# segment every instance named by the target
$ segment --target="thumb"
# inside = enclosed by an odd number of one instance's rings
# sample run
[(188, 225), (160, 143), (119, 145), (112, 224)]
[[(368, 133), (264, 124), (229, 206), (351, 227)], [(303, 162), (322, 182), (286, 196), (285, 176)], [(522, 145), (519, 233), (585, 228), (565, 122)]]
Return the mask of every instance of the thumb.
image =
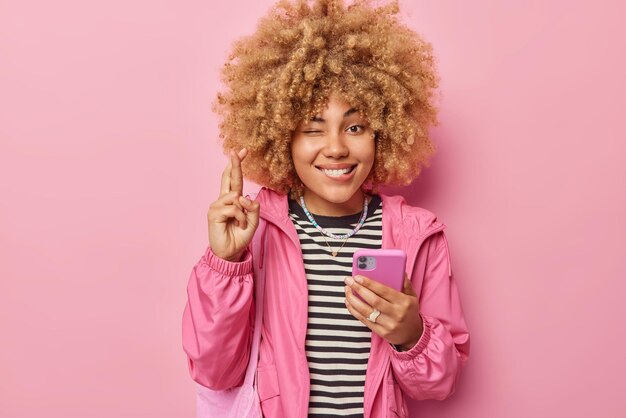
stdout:
[(260, 212), (260, 203), (254, 199), (254, 201), (242, 196), (240, 200), (247, 212), (246, 215), (248, 222), (251, 222), (254, 226), (258, 225), (259, 218)]
[(411, 281), (408, 278), (408, 276), (405, 272), (405, 276), (403, 286), (403, 293), (413, 296), (417, 296), (417, 295), (414, 289), (413, 289)]

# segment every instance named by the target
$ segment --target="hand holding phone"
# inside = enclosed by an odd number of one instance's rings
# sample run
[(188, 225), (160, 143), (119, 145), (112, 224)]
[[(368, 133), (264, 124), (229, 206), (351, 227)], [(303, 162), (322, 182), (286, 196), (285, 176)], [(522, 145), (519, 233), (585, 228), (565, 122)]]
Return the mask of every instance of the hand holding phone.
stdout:
[[(404, 285), (405, 281), (406, 255), (402, 250), (358, 250), (353, 257), (353, 276), (361, 275), (370, 279), (352, 282), (347, 281), (351, 295), (346, 291), (346, 307), (353, 316), (390, 343), (396, 346), (397, 350), (406, 351), (415, 346), (423, 333), (424, 327), (420, 312), (419, 297), (410, 284), (405, 290)], [(353, 289), (360, 289), (364, 292), (371, 291), (367, 295), (371, 301), (371, 305)], [(354, 295), (369, 306), (364, 306), (351, 296)], [(393, 288), (396, 292), (392, 292), (387, 288)], [(378, 300), (383, 298), (387, 301)]]
[[(352, 276), (362, 275), (392, 288), (402, 293), (405, 272), (406, 258), (406, 254), (403, 250), (397, 249), (361, 249), (354, 253), (353, 257)], [(364, 301), (355, 291), (355, 295)]]

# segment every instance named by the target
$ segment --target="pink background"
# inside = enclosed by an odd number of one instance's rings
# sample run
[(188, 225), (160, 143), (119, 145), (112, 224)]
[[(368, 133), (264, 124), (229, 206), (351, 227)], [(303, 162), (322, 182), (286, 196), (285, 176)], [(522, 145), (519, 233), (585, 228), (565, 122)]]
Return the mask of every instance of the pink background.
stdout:
[[(189, 272), (207, 245), (206, 212), (218, 193), (219, 176), (225, 161), (217, 141), (216, 119), (209, 110), (227, 48), (236, 37), (249, 33), (271, 2), (233, 0), (216, 4), (206, 1), (55, 1), (3, 0), (0, 7), (0, 417), (194, 417), (194, 393), (181, 344), (181, 321)], [(624, 342), (626, 256), (623, 239), (626, 235), (625, 151), (626, 67), (622, 1), (402, 1), (404, 19), (434, 44), (442, 78), (441, 124), (432, 134), (440, 149), (431, 166), (412, 186), (400, 191), (412, 203), (433, 210), (447, 226), (452, 260), (471, 333), (471, 356), (455, 395), (447, 401), (413, 404), (414, 417), (626, 417)]]

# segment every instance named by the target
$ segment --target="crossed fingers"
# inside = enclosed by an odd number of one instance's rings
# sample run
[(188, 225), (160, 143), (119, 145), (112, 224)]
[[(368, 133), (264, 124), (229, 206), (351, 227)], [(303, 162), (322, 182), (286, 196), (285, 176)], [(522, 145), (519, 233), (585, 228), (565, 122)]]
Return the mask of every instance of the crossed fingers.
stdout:
[(238, 192), (241, 196), (243, 192), (243, 177), (241, 167), (241, 160), (243, 160), (247, 154), (247, 149), (244, 148), (237, 153), (233, 151), (229, 151), (229, 162), (222, 174), (220, 193), (220, 197), (232, 191)]
[(222, 206), (232, 206), (228, 214), (236, 219), (235, 224), (245, 228), (247, 223), (244, 209), (238, 198), (243, 194), (243, 177), (241, 167), (241, 161), (247, 156), (247, 149), (243, 148), (237, 153), (231, 149), (229, 152), (229, 161), (222, 174), (220, 190), (220, 195), (215, 204)]

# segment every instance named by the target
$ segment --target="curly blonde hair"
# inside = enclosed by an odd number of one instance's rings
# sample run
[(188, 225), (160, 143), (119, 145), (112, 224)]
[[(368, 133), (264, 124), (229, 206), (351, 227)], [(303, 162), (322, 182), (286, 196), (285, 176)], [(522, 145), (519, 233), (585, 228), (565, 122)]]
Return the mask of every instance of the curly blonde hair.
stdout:
[(301, 193), (303, 186), (297, 175), (291, 158), (290, 145), (293, 132), (301, 120), (309, 121), (324, 110), (331, 93), (335, 93), (360, 111), (375, 132), (375, 163), (365, 183), (375, 190), (381, 185), (407, 185), (418, 175), (436, 149), (428, 136), (429, 127), (437, 124), (437, 109), (434, 103), (434, 93), (439, 83), (431, 44), (398, 21), (398, 1), (377, 7), (366, 1), (359, 1), (346, 7), (341, 0), (317, 0), (311, 6), (307, 0), (279, 1), (260, 21), (254, 34), (236, 41), (221, 73), (225, 89), (219, 93), (213, 109), (221, 117), (220, 134), (225, 151), (247, 148), (249, 153), (242, 165), (243, 177), (282, 193), (291, 192), (292, 198)]

